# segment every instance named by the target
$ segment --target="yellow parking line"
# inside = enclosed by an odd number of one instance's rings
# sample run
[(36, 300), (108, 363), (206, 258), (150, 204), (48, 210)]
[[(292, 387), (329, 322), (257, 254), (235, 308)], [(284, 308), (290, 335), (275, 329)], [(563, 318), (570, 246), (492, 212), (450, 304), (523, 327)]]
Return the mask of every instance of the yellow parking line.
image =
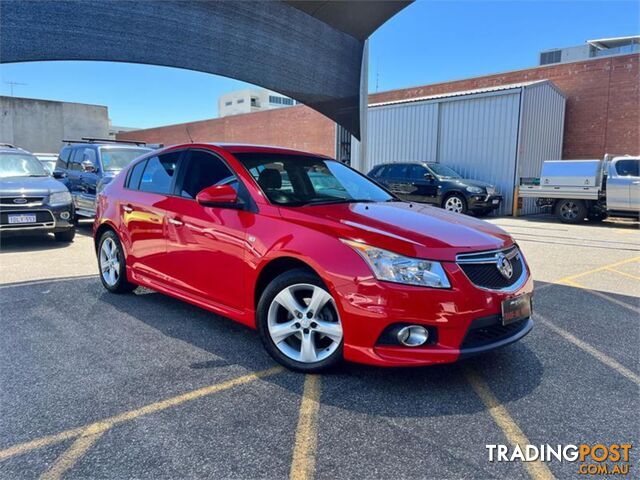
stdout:
[(319, 407), (319, 402), (321, 390), (321, 377), (317, 375), (307, 375), (305, 381), (294, 445), (293, 458), (290, 471), (290, 480), (309, 480), (313, 478), (315, 471), (315, 463), (317, 444), (317, 434)]
[[(530, 442), (509, 414), (507, 410), (495, 396), (488, 385), (477, 372), (469, 367), (465, 367), (464, 372), (467, 379), (488, 410), (495, 422), (501, 429), (509, 442), (515, 445), (519, 445), (523, 451)], [(532, 479), (539, 480), (555, 479), (547, 465), (539, 461), (523, 462)]]
[(633, 279), (638, 280), (640, 281), (640, 276), (638, 276), (625, 272), (611, 268), (608, 268), (607, 270)]
[(72, 429), (53, 435), (44, 437), (28, 442), (16, 445), (0, 451), (0, 461), (40, 448), (80, 436), (89, 429), (97, 428), (102, 424), (116, 425), (146, 415), (160, 411), (206, 396), (282, 372), (284, 367), (274, 367), (269, 369), (234, 378), (223, 382), (198, 389), (167, 399), (157, 402), (96, 422), (77, 428)]
[(634, 306), (599, 291), (588, 288), (574, 281), (564, 281), (565, 284), (576, 288), (580, 288), (590, 294), (606, 300), (610, 302), (614, 303), (622, 307), (630, 310), (636, 313), (640, 313), (640, 309)]
[(583, 276), (599, 272), (605, 270), (623, 265), (630, 263), (636, 262), (640, 262), (640, 256), (606, 265), (593, 269), (576, 274), (564, 277), (552, 283), (563, 283), (574, 280)]
[(88, 427), (76, 440), (55, 462), (40, 478), (40, 480), (57, 480), (61, 478), (63, 474), (73, 467), (79, 458), (83, 456), (91, 447), (112, 425), (108, 423), (96, 423)]
[(568, 341), (595, 358), (602, 363), (613, 369), (623, 376), (640, 386), (640, 376), (628, 369), (612, 358), (601, 352), (587, 343), (577, 338), (567, 331), (559, 327), (543, 316), (538, 313), (534, 314), (543, 324)]

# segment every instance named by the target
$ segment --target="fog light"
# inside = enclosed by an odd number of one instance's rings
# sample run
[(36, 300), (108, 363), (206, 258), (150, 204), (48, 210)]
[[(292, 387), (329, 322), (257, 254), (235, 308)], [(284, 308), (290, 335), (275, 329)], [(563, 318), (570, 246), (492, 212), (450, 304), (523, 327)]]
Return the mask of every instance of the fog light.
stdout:
[(414, 347), (422, 345), (428, 340), (429, 334), (427, 329), (421, 326), (415, 325), (404, 327), (398, 331), (397, 338), (402, 345), (410, 347)]
[(70, 217), (70, 213), (66, 211), (65, 211), (60, 214), (60, 218), (64, 220), (68, 220)]

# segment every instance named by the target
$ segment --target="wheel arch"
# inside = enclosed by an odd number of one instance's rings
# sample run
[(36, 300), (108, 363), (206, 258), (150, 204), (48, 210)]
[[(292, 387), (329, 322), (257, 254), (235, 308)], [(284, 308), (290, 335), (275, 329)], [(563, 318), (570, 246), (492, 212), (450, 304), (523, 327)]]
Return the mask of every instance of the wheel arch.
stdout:
[(115, 226), (110, 223), (105, 221), (97, 228), (94, 234), (94, 247), (97, 253), (99, 245), (100, 239), (105, 232), (109, 230), (113, 231), (119, 238), (118, 232)]
[(258, 303), (262, 294), (271, 281), (281, 274), (293, 270), (298, 269), (305, 270), (316, 275), (326, 284), (325, 280), (319, 272), (308, 263), (294, 256), (284, 255), (272, 259), (266, 262), (262, 267), (258, 273), (254, 287), (253, 304), (254, 308), (257, 308)]

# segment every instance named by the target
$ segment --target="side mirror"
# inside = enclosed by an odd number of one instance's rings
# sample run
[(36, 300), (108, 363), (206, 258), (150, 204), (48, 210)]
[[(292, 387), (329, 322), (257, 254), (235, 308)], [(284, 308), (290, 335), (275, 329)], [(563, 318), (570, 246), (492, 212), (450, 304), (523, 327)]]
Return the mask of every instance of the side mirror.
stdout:
[(83, 172), (88, 173), (92, 173), (96, 171), (96, 167), (94, 163), (90, 160), (84, 160), (81, 164)]
[(67, 177), (67, 175), (65, 172), (53, 170), (52, 176), (56, 179), (62, 179)]
[(196, 197), (196, 201), (200, 204), (207, 207), (239, 208), (242, 208), (242, 204), (238, 202), (238, 198), (236, 190), (231, 185), (215, 185), (206, 188), (199, 192)]
[(434, 180), (434, 176), (429, 172), (428, 172), (424, 174), (425, 179), (430, 180)]

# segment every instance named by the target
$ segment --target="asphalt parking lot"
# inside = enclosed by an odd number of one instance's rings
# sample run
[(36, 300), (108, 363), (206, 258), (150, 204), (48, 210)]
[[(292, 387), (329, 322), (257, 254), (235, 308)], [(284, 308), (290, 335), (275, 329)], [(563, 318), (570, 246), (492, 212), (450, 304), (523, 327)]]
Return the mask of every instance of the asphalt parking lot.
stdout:
[(270, 359), (251, 330), (174, 299), (144, 289), (123, 297), (106, 293), (99, 283), (89, 224), (83, 224), (72, 245), (60, 246), (51, 238), (5, 238), (0, 244), (0, 410), (0, 478), (314, 478), (318, 479), (475, 478), (578, 478), (577, 463), (488, 462), (487, 444), (634, 444), (628, 478), (639, 478), (640, 468), (640, 233), (638, 223), (623, 220), (576, 226), (564, 225), (543, 217), (491, 219), (518, 239), (536, 278), (535, 329), (521, 343), (456, 365), (416, 369), (378, 369), (350, 364), (323, 376), (306, 376), (282, 370)]

